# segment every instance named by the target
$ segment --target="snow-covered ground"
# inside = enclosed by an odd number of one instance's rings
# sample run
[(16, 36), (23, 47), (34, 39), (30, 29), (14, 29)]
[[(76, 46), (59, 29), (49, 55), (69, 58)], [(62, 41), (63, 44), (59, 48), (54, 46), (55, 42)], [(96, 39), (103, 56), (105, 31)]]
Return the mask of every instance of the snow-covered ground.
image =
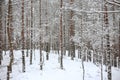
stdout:
[[(44, 64), (42, 72), (40, 69), (39, 58), (39, 51), (37, 50), (35, 50), (35, 54), (33, 54), (33, 63), (31, 66), (29, 63), (29, 57), (26, 57), (26, 71), (24, 74), (22, 71), (22, 61), (21, 59), (22, 55), (20, 50), (16, 51), (14, 51), (15, 57), (13, 67), (13, 71), (10, 75), (10, 80), (83, 80), (82, 78), (83, 74), (82, 76), (82, 70), (83, 72), (82, 67), (81, 60), (77, 59), (76, 59), (73, 61), (69, 59), (71, 58), (64, 56), (63, 65), (64, 63), (64, 68), (62, 71), (60, 68), (60, 64), (58, 62), (58, 55), (52, 52), (50, 54), (48, 62), (47, 60), (46, 62), (45, 55), (44, 56)], [(85, 80), (101, 80), (101, 70), (100, 66), (97, 66), (90, 62), (84, 62), (85, 68)], [(4, 59), (2, 63), (2, 66), (0, 66), (0, 80), (6, 80), (7, 69), (6, 67), (9, 62), (9, 52), (6, 53), (8, 54), (4, 56)], [(120, 80), (120, 69), (116, 68), (112, 68), (112, 80)], [(104, 75), (104, 80), (107, 80), (107, 73), (105, 72), (105, 68), (104, 66), (103, 75), (104, 73), (103, 77)], [(43, 50), (43, 54), (46, 54), (44, 51)]]

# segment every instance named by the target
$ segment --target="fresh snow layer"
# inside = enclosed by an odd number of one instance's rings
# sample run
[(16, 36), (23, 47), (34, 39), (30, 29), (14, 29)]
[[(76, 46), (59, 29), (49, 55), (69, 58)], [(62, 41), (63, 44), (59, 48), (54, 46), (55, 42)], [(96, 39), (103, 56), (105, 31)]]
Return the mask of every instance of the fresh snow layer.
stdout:
[[(40, 68), (40, 64), (39, 59), (40, 61), (39, 54), (39, 50), (35, 50), (34, 54), (33, 55), (33, 63), (31, 66), (29, 63), (29, 57), (25, 57), (26, 65), (26, 71), (24, 74), (22, 71), (22, 55), (20, 50), (16, 51), (14, 51), (15, 58), (14, 60), (13, 67), (13, 71), (10, 75), (10, 80), (83, 80), (83, 72), (81, 60), (76, 58), (73, 60), (69, 59), (71, 58), (69, 57), (64, 56), (63, 63), (64, 68), (62, 71), (60, 68), (60, 64), (58, 59), (59, 55), (58, 55), (53, 51), (50, 52), (49, 58), (48, 62), (45, 58), (46, 58), (46, 53), (44, 51), (42, 52), (44, 55), (44, 60), (43, 69), (41, 72)], [(97, 66), (90, 62), (84, 62), (85, 70), (85, 80), (101, 80), (101, 69), (100, 65), (98, 66)], [(7, 52), (7, 53), (4, 57), (2, 64), (0, 67), (0, 80), (6, 80), (7, 70), (6, 66), (8, 65), (9, 61), (9, 52)], [(112, 80), (120, 80), (120, 69), (112, 67)], [(105, 66), (103, 66), (104, 68), (103, 72), (104, 80), (107, 80), (107, 73), (105, 71)], [(26, 52), (25, 53), (26, 55)]]

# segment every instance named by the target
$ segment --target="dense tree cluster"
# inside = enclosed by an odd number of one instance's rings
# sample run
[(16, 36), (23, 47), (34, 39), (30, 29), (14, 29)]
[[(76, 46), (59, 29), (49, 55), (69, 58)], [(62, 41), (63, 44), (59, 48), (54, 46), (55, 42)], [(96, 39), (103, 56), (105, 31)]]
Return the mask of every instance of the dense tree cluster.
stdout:
[[(118, 63), (120, 59), (120, 4), (119, 0), (0, 0), (0, 65), (2, 65), (3, 54), (1, 53), (4, 51), (10, 50), (10, 63), (8, 66), (12, 72), (12, 64), (14, 60), (14, 55), (13, 50), (22, 50), (22, 54), (23, 72), (25, 72), (25, 56), (30, 56), (30, 64), (32, 64), (32, 58), (33, 52), (36, 48), (40, 50), (40, 68), (42, 71), (43, 67), (43, 62), (44, 62), (42, 54), (42, 50), (46, 51), (46, 59), (49, 60), (49, 54), (50, 50), (54, 50), (55, 51), (59, 54), (60, 64), (61, 69), (63, 69), (63, 55), (67, 55), (65, 51), (69, 51), (68, 56), (70, 56), (73, 61), (75, 57), (81, 58), (83, 62), (84, 61), (91, 61), (96, 64), (98, 63), (107, 65), (109, 70), (108, 71), (108, 80), (111, 80), (111, 66), (115, 66), (116, 67), (120, 66), (120, 63)], [(77, 56), (75, 50), (78, 50)], [(28, 51), (25, 53), (24, 49)]]

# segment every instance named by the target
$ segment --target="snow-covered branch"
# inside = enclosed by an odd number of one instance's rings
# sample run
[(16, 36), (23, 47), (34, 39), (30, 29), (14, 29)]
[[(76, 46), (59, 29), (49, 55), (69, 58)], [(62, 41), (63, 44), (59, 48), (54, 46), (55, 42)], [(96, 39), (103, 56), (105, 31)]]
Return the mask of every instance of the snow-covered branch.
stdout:
[(118, 6), (120, 7), (120, 2), (116, 1), (113, 2), (106, 0), (107, 2), (107, 3)]

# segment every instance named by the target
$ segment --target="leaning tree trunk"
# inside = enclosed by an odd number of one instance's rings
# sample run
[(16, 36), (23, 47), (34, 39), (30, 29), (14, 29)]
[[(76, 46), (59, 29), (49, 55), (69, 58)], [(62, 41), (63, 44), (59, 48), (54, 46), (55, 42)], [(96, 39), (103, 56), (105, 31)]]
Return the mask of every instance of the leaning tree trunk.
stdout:
[[(107, 44), (106, 42), (107, 46), (106, 44), (107, 48), (107, 70), (108, 74), (107, 77), (108, 75), (108, 80), (112, 80), (111, 69), (110, 55), (110, 41), (109, 28), (108, 15), (107, 10), (107, 6), (105, 2), (104, 8), (104, 9), (106, 12), (104, 14), (104, 20), (105, 26), (107, 30), (106, 38)], [(105, 1), (106, 3), (106, 0), (104, 0)]]
[(23, 41), (25, 41), (24, 38), (25, 40), (24, 35), (24, 0), (22, 0), (22, 30), (21, 34), (22, 40), (22, 71), (25, 72), (25, 60), (24, 47), (25, 42)]

